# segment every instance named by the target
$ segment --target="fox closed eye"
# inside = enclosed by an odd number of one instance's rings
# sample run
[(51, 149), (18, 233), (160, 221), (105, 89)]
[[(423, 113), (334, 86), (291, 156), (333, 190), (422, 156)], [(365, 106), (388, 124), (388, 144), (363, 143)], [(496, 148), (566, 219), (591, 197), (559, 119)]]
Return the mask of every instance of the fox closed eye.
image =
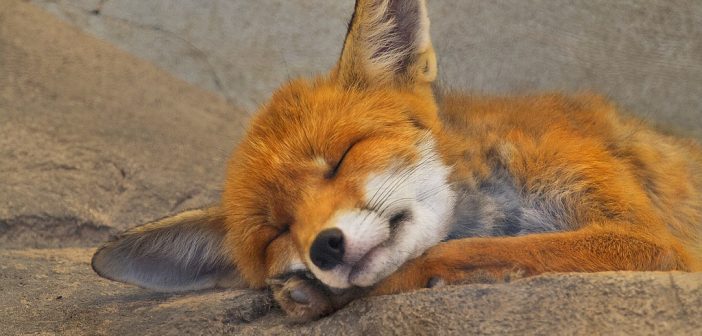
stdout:
[(275, 241), (286, 236), (290, 233), (289, 224), (285, 224), (285, 225), (277, 229), (279, 230), (277, 234), (271, 238), (265, 248), (267, 250), (270, 245)]
[(349, 146), (343, 153), (337, 162), (331, 170), (329, 170), (325, 176), (326, 179), (332, 179), (337, 176), (338, 173), (344, 161), (350, 152), (361, 140), (354, 140)]

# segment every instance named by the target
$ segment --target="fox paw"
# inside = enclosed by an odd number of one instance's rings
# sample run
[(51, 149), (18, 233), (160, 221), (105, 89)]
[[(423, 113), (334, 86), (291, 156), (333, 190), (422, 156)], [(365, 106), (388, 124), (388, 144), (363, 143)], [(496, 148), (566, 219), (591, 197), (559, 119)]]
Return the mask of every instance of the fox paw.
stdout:
[(321, 283), (312, 276), (306, 272), (300, 272), (287, 274), (277, 278), (269, 279), (268, 283), (272, 291), (274, 298), (292, 322), (303, 322), (317, 319), (334, 311), (334, 306), (327, 290)]
[(305, 322), (317, 319), (330, 314), (343, 307), (355, 299), (366, 296), (369, 290), (364, 288), (332, 289), (322, 283), (318, 280), (309, 272), (294, 272), (270, 279), (267, 281), (272, 291), (275, 300), (291, 321), (296, 322)]

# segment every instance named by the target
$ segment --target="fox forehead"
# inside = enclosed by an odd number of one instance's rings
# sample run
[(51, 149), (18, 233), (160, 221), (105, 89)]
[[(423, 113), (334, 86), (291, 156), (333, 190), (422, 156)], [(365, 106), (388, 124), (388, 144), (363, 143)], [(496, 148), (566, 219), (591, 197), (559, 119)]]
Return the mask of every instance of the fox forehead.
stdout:
[(265, 138), (275, 137), (278, 141), (268, 143), (279, 145), (281, 140), (292, 148), (297, 143), (304, 143), (306, 148), (299, 148), (305, 152), (312, 150), (323, 152), (328, 147), (337, 145), (339, 141), (371, 134), (381, 131), (385, 133), (402, 132), (404, 124), (422, 119), (418, 112), (427, 108), (422, 102), (410, 94), (398, 90), (388, 89), (362, 90), (341, 86), (323, 77), (317, 80), (309, 81), (301, 79), (292, 81), (279, 89), (262, 109), (254, 120), (248, 138), (252, 140), (260, 137)]
[[(342, 87), (320, 78), (314, 81), (296, 80), (289, 83), (278, 90), (252, 121), (249, 131), (232, 159), (246, 164), (238, 166), (245, 168), (273, 172), (290, 177), (298, 178), (309, 173), (332, 169), (349, 146), (359, 141), (377, 138), (411, 139), (416, 138), (418, 132), (417, 125), (431, 125), (434, 120), (427, 120), (424, 111), (433, 107), (410, 94), (393, 90), (356, 90)], [(276, 185), (275, 181), (268, 181)]]
[[(377, 90), (359, 90), (340, 86), (322, 78), (313, 81), (294, 80), (279, 89), (253, 119), (249, 131), (231, 161), (239, 161), (239, 167), (248, 171), (255, 170), (264, 174), (268, 184), (279, 190), (281, 185), (275, 176), (299, 180), (305, 175), (316, 174), (333, 168), (349, 146), (362, 140), (371, 140), (380, 138), (393, 139), (409, 142), (422, 130), (417, 130), (417, 124), (431, 124), (433, 120), (424, 120), (420, 111), (428, 109), (413, 95), (391, 89)], [(368, 164), (378, 164), (371, 159)]]

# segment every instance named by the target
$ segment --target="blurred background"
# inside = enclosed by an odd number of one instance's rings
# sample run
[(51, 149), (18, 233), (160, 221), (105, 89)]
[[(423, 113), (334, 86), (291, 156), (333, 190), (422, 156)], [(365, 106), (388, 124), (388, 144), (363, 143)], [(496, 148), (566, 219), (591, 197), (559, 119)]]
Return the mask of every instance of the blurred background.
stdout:
[[(638, 114), (676, 126), (691, 133), (702, 135), (702, 2), (697, 0), (579, 0), (503, 0), (487, 1), (465, 0), (429, 0), (433, 40), (439, 56), (441, 78), (446, 85), (485, 93), (514, 94), (550, 90), (576, 91), (593, 90), (610, 96), (625, 108)], [(222, 95), (237, 106), (252, 112), (282, 82), (290, 77), (327, 71), (336, 61), (355, 1), (299, 0), (267, 0), (245, 1), (219, 0), (30, 0), (66, 21), (135, 55), (148, 60), (191, 83)]]

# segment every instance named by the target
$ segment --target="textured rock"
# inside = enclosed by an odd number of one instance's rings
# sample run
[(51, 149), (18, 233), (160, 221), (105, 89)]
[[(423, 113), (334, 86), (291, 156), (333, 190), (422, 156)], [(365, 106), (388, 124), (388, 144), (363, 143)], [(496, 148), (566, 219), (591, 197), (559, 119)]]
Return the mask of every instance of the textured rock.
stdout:
[[(610, 96), (627, 109), (644, 117), (670, 124), (690, 133), (702, 134), (702, 23), (702, 2), (698, 0), (620, 0), (615, 2), (608, 0), (498, 0), (492, 1), (462, 0), (458, 1), (429, 1), (434, 43), (439, 54), (440, 78), (450, 86), (497, 94), (549, 90), (594, 90)], [(224, 0), (80, 0), (31, 0), (70, 22), (139, 56), (150, 60), (180, 77), (207, 89), (221, 93), (239, 106), (251, 109), (266, 99), (271, 91), (290, 76), (327, 71), (336, 60), (354, 0), (313, 0), (297, 1), (275, 0), (238, 1)]]
[(308, 324), (294, 325), (286, 323), (280, 310), (272, 305), (268, 293), (245, 290), (208, 291), (182, 294), (158, 294), (97, 278), (89, 269), (90, 249), (0, 250), (0, 301), (0, 320), (5, 326), (0, 334), (14, 335), (45, 332), (69, 335), (192, 335), (379, 335), (448, 334), (459, 335), (482, 334), (499, 335), (510, 334), (531, 335), (558, 334), (581, 335), (601, 334), (658, 335), (672, 334), (687, 335), (699, 334), (702, 329), (702, 274), (668, 273), (618, 273), (554, 275), (521, 280), (509, 284), (453, 286), (407, 294), (363, 299), (326, 318)]
[[(223, 98), (181, 82), (164, 71), (86, 35), (24, 1), (0, 0), (0, 303), (0, 335), (44, 334), (81, 335), (195, 335), (334, 334), (368, 335), (387, 334), (698, 334), (702, 327), (702, 274), (662, 273), (617, 273), (546, 276), (499, 285), (457, 286), (357, 301), (330, 317), (304, 325), (289, 325), (266, 293), (243, 290), (206, 291), (180, 294), (160, 294), (100, 279), (88, 267), (93, 245), (116, 231), (182, 209), (216, 201), (227, 155), (240, 135), (246, 114), (230, 106)], [(651, 73), (644, 72), (652, 91), (629, 92), (643, 107), (654, 108), (664, 93), (674, 101), (670, 110), (682, 127), (691, 130), (700, 129), (699, 110), (699, 58), (679, 61), (699, 54), (699, 40), (688, 39), (699, 27), (694, 5), (684, 1), (671, 1), (673, 19), (685, 12), (680, 32), (666, 30), (666, 36), (679, 36), (669, 42), (672, 63), (651, 64)], [(528, 85), (555, 85), (578, 80), (580, 75), (563, 74), (563, 79), (548, 82), (568, 65), (561, 65), (535, 83), (517, 81), (513, 88), (506, 83), (521, 73), (493, 73), (489, 66), (472, 80), (483, 84), (500, 77), (503, 88), (521, 90)], [(96, 6), (137, 6), (135, 1), (112, 2), (85, 0), (44, 4), (49, 7), (92, 8)], [(493, 13), (529, 16), (499, 2), (492, 12), (477, 10), (475, 23), (459, 23), (479, 26)], [(241, 95), (262, 95), (278, 77), (262, 71), (261, 82)], [(568, 33), (570, 25), (559, 38), (589, 50), (588, 41)], [(566, 18), (600, 20), (574, 10), (562, 9)], [(153, 0), (154, 10), (143, 9), (140, 19), (151, 20), (163, 2)], [(629, 73), (621, 81), (640, 87), (640, 78)], [(82, 26), (83, 11), (65, 16)], [(456, 10), (485, 5), (460, 1)], [(313, 1), (307, 3), (318, 11), (335, 13)], [(260, 33), (256, 25), (240, 31), (243, 35)], [(698, 104), (689, 114), (679, 114), (687, 104)], [(528, 34), (525, 41), (514, 41), (517, 45), (539, 42)], [(450, 14), (432, 0), (438, 16)], [(669, 88), (658, 93), (658, 75)], [(93, 27), (109, 28), (92, 15)], [(124, 28), (125, 39), (140, 33)], [(188, 62), (188, 55), (175, 53), (173, 57)], [(518, 26), (505, 25), (502, 30), (517, 32)], [(651, 5), (654, 9), (668, 6), (662, 2)], [(264, 34), (261, 41), (276, 44)], [(539, 9), (535, 15), (553, 16)], [(231, 2), (231, 6), (247, 6), (242, 2)], [(229, 94), (229, 99), (238, 102), (238, 95)], [(332, 50), (321, 44), (325, 54)], [(683, 43), (691, 49), (678, 49)], [(648, 7), (639, 13), (650, 14)]]
[(227, 104), (224, 99), (186, 84), (147, 63), (130, 56), (67, 25), (34, 7), (17, 1), (0, 0), (0, 150), (0, 243), (4, 246), (90, 246), (104, 239), (116, 228), (120, 229), (182, 209), (216, 201), (223, 176), (225, 160), (242, 131), (245, 114)]

